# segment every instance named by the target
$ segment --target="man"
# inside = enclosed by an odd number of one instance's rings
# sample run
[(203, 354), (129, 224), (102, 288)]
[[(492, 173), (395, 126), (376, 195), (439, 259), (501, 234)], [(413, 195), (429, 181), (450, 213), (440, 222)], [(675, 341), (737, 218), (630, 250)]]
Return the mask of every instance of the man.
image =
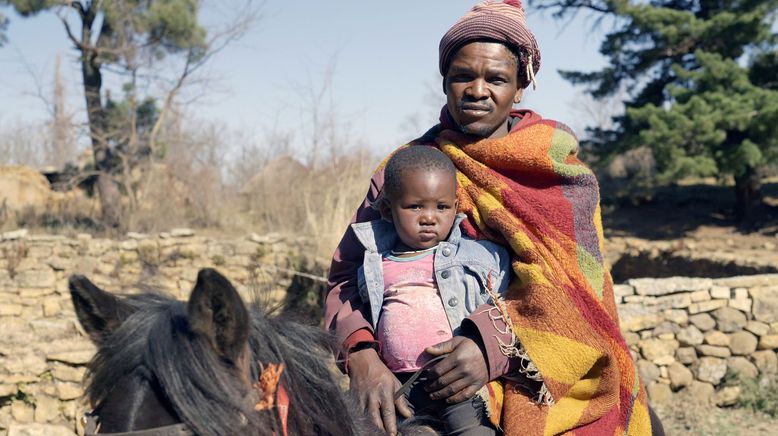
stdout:
[[(441, 123), (410, 144), (435, 144), (453, 160), (458, 170), (460, 211), (469, 215), (462, 229), (474, 238), (487, 238), (511, 248), (515, 277), (505, 301), (480, 307), (462, 325), (461, 335), (427, 350), (431, 355), (446, 356), (430, 370), (430, 398), (457, 404), (478, 394), (489, 399), (489, 416), (509, 434), (558, 433), (581, 430), (594, 434), (616, 433), (651, 434), (645, 392), (618, 327), (610, 277), (602, 263), (602, 235), (597, 188), (593, 175), (575, 157), (577, 145), (568, 128), (528, 111), (512, 111), (540, 67), (540, 53), (534, 37), (527, 27), (523, 8), (518, 0), (487, 1), (477, 5), (449, 29), (440, 42), (439, 61), (447, 103), (441, 114)], [(325, 321), (341, 345), (340, 356), (360, 401), (375, 423), (395, 434), (397, 413), (406, 417), (412, 415), (404, 399), (392, 400), (401, 384), (381, 361), (368, 317), (369, 307), (359, 294), (355, 277), (363, 253), (350, 228), (336, 250), (330, 272)], [(370, 207), (383, 186), (383, 171), (381, 167), (373, 177), (367, 197), (353, 218), (360, 223), (379, 218), (379, 213)], [(500, 379), (506, 384), (488, 382)]]

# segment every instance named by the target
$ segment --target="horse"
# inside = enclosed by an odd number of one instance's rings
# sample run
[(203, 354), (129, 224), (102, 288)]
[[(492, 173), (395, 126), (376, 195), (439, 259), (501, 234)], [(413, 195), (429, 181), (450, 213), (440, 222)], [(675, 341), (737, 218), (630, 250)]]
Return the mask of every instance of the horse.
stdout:
[[(85, 394), (94, 411), (87, 415), (92, 428), (86, 433), (154, 435), (170, 434), (231, 435), (384, 435), (383, 430), (375, 427), (333, 377), (327, 357), (332, 342), (329, 334), (318, 328), (272, 317), (257, 303), (246, 306), (229, 280), (212, 268), (200, 270), (187, 303), (154, 292), (120, 297), (99, 288), (83, 276), (73, 275), (68, 281), (77, 319), (98, 349), (87, 369)], [(431, 427), (411, 423), (399, 427), (403, 434), (421, 434)]]

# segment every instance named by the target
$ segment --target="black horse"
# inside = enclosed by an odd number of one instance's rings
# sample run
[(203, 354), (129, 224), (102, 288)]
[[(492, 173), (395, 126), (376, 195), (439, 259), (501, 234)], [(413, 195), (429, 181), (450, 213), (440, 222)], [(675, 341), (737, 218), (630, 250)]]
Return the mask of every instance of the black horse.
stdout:
[[(69, 284), (77, 318), (99, 350), (88, 366), (86, 394), (94, 410), (91, 415), (99, 424), (99, 433), (132, 432), (156, 428), (185, 428), (196, 435), (361, 435), (382, 434), (343, 392), (331, 373), (327, 360), (331, 340), (328, 334), (317, 328), (269, 317), (256, 303), (248, 309), (230, 282), (214, 269), (200, 270), (188, 303), (155, 294), (118, 297), (100, 289), (83, 276), (71, 276)], [(263, 392), (255, 384), (264, 370), (278, 364), (283, 364), (280, 380), (272, 389), (281, 386), (288, 398), (288, 416), (284, 419), (279, 407), (273, 406), (274, 392)], [(400, 429), (407, 434), (425, 431), (412, 425)], [(259, 406), (263, 397), (271, 397), (271, 405)]]

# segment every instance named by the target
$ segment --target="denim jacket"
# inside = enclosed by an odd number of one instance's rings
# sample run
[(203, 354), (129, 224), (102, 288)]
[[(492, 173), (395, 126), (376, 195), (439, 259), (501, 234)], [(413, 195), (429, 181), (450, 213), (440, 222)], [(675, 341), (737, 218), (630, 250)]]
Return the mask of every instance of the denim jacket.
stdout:
[[(438, 289), (449, 323), (454, 334), (458, 334), (462, 321), (481, 305), (492, 301), (485, 289), (490, 277), (493, 290), (500, 295), (507, 290), (510, 276), (510, 259), (506, 249), (489, 241), (473, 240), (461, 234), (460, 224), (466, 215), (458, 214), (448, 239), (440, 243), (434, 254), (434, 274)], [(392, 223), (382, 220), (376, 220), (368, 222), (351, 224), (357, 238), (365, 248), (364, 264), (358, 269), (358, 283), (360, 296), (370, 307), (372, 328), (376, 328), (383, 303), (384, 287), (382, 259), (397, 243), (398, 237)]]

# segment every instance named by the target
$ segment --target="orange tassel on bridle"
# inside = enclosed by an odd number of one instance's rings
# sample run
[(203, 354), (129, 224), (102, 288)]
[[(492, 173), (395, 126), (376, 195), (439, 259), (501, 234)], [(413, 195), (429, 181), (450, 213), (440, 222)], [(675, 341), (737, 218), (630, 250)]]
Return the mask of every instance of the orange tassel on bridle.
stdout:
[(266, 368), (259, 362), (261, 372), (259, 377), (259, 381), (251, 386), (259, 392), (260, 398), (254, 407), (256, 411), (261, 411), (270, 409), (276, 406), (281, 423), (283, 435), (287, 436), (287, 423), (289, 402), (289, 398), (288, 394), (280, 381), (281, 376), (285, 367), (283, 363), (275, 364), (270, 362)]

